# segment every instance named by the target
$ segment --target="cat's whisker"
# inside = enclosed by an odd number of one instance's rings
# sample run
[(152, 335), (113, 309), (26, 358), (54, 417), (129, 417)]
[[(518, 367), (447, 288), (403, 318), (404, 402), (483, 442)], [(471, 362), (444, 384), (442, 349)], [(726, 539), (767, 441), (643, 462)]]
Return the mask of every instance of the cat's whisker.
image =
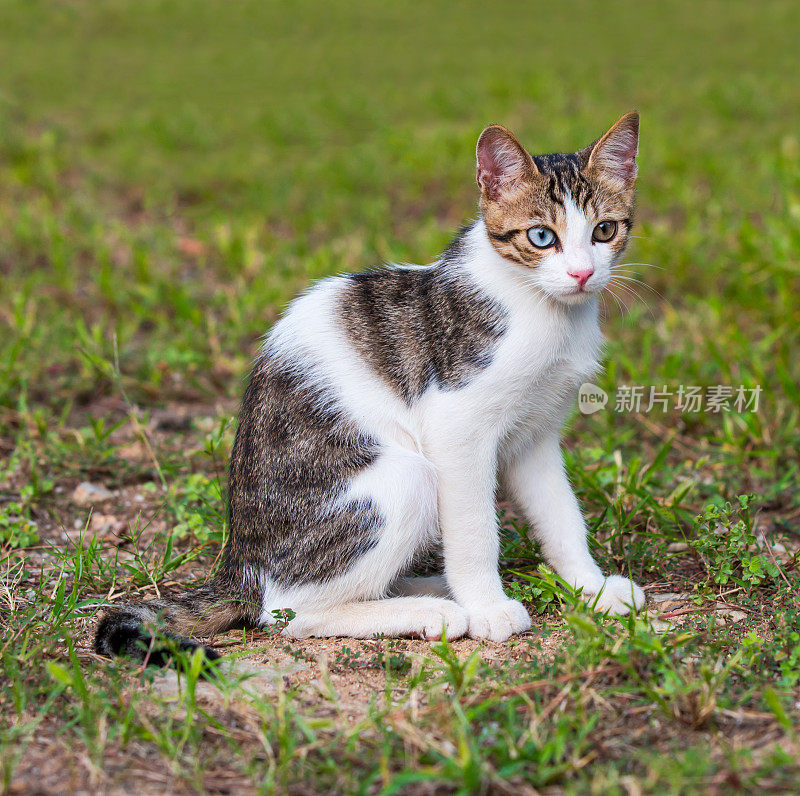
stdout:
[(633, 296), (635, 299), (641, 301), (644, 305), (649, 307), (646, 300), (633, 288), (629, 286), (619, 283), (613, 283), (616, 288), (623, 291), (627, 294)]
[(625, 262), (623, 263), (619, 263), (612, 266), (612, 270), (617, 268), (629, 266), (654, 268), (660, 270), (666, 270), (665, 266), (656, 265), (658, 264), (639, 262)]
[(611, 284), (608, 284), (601, 293), (601, 295), (604, 295), (606, 291), (614, 300), (618, 308), (620, 313), (620, 317), (625, 317), (629, 310), (629, 308), (621, 299), (611, 288)]
[(613, 298), (616, 305), (616, 309), (619, 313), (620, 317), (624, 317), (624, 305), (621, 304), (618, 298), (607, 288), (599, 294), (602, 301), (603, 322), (612, 320), (614, 307), (609, 305), (606, 294), (606, 291)]
[(672, 303), (662, 293), (652, 286), (643, 281), (627, 275), (616, 274), (612, 276), (612, 280), (615, 279), (628, 281), (640, 285), (656, 294), (662, 301), (672, 307)]
[(650, 284), (626, 273), (616, 272), (615, 270), (612, 274), (611, 280), (615, 279), (633, 283), (639, 285), (653, 293), (663, 302), (673, 308), (672, 302), (661, 292)]
[(618, 307), (621, 319), (627, 316), (631, 308), (623, 301), (621, 297), (612, 292), (611, 293), (613, 298)]
[(609, 320), (609, 315), (608, 313), (605, 292), (601, 291), (599, 295), (599, 299), (600, 317), (601, 321), (605, 321)]
[(651, 307), (644, 297), (639, 294), (635, 289), (627, 285), (617, 282), (612, 278), (609, 283), (611, 285), (621, 290), (625, 291), (625, 293), (631, 296), (636, 300), (640, 301), (653, 319), (655, 321), (655, 315)]
[(654, 310), (646, 299), (633, 289), (627, 286), (617, 285), (619, 289), (624, 291), (626, 295), (632, 297), (632, 303), (640, 302), (643, 306), (652, 320), (655, 321), (656, 317)]

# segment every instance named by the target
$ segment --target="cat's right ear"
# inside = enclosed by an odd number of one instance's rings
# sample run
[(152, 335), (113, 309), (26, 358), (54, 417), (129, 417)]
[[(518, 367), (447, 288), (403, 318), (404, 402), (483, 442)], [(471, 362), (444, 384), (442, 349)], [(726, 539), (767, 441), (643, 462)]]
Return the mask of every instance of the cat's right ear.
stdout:
[(483, 196), (488, 199), (496, 201), (516, 193), (527, 183), (533, 180), (538, 171), (531, 157), (510, 131), (499, 125), (492, 125), (483, 130), (476, 147), (477, 169), (477, 181)]

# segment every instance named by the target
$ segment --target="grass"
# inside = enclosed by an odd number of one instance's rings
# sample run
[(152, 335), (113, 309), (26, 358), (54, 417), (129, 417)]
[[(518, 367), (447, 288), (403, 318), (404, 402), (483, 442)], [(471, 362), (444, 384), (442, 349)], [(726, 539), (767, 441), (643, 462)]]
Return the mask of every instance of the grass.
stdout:
[[(194, 3), (159, 0), (60, 3), (8, 1), (0, 9), (0, 539), (0, 789), (7, 791), (457, 793), (532, 793), (543, 788), (596, 793), (796, 792), (800, 781), (800, 608), (798, 601), (800, 346), (800, 144), (796, 44), (800, 23), (791, 1), (668, 3), (450, 4)], [(483, 124), (505, 122), (535, 151), (576, 149), (633, 106), (642, 112), (638, 236), (626, 257), (637, 280), (607, 303), (606, 410), (573, 418), (566, 439), (569, 471), (589, 518), (596, 554), (606, 568), (629, 573), (648, 588), (648, 614), (619, 621), (598, 616), (546, 569), (517, 519), (502, 504), (506, 585), (534, 613), (534, 629), (506, 645), (339, 640), (295, 642), (263, 633), (229, 634), (213, 641), (230, 659), (213, 684), (202, 679), (199, 659), (183, 658), (177, 677), (101, 661), (90, 652), (91, 631), (99, 607), (202, 578), (215, 563), (224, 534), (225, 469), (238, 397), (259, 338), (297, 292), (322, 275), (393, 261), (428, 262), (476, 211), (472, 148)], [(650, 386), (676, 393), (680, 385), (762, 388), (759, 411), (686, 412), (647, 406)], [(624, 386), (646, 387), (641, 411), (613, 411)], [(76, 500), (75, 487), (87, 481), (110, 490), (111, 498), (91, 506)]]

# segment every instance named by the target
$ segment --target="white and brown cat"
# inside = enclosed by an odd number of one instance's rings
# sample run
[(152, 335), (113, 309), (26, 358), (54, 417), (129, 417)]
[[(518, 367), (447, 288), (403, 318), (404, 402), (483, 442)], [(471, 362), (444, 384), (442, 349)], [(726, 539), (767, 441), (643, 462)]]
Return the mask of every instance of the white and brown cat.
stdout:
[[(575, 153), (531, 156), (506, 128), (490, 125), (479, 137), (476, 156), (480, 214), (435, 262), (425, 267), (397, 266), (326, 279), (295, 301), (269, 334), (255, 364), (243, 401), (230, 466), (230, 535), (219, 570), (204, 587), (108, 613), (97, 630), (96, 649), (103, 654), (129, 654), (159, 663), (165, 652), (153, 646), (152, 627), (159, 626), (187, 649), (197, 645), (185, 637), (274, 622), (275, 611), (289, 609), (295, 614), (283, 632), (294, 637), (404, 635), (488, 638), (499, 642), (528, 629), (532, 621), (522, 604), (505, 596), (498, 568), (499, 545), (495, 493), (501, 483), (525, 515), (549, 565), (603, 609), (620, 614), (644, 604), (643, 590), (625, 577), (604, 576), (588, 550), (585, 524), (562, 463), (559, 432), (580, 384), (594, 374), (602, 348), (597, 303), (630, 236), (637, 168), (638, 114), (629, 112), (595, 143)], [(439, 578), (406, 577), (415, 556), (434, 543), (442, 546), (445, 573)]]

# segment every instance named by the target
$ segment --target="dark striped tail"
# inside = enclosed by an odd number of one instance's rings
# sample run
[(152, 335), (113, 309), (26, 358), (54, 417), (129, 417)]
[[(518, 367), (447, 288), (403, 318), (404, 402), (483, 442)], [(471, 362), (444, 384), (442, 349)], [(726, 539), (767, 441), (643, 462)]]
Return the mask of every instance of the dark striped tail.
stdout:
[(250, 607), (242, 602), (221, 596), (214, 580), (205, 585), (176, 595), (106, 611), (97, 628), (94, 645), (96, 653), (109, 657), (124, 656), (152, 665), (164, 667), (170, 663), (175, 648), (191, 652), (201, 648), (207, 660), (212, 661), (221, 657), (214, 649), (192, 640), (191, 636), (207, 636), (240, 626), (251, 624), (253, 619)]

